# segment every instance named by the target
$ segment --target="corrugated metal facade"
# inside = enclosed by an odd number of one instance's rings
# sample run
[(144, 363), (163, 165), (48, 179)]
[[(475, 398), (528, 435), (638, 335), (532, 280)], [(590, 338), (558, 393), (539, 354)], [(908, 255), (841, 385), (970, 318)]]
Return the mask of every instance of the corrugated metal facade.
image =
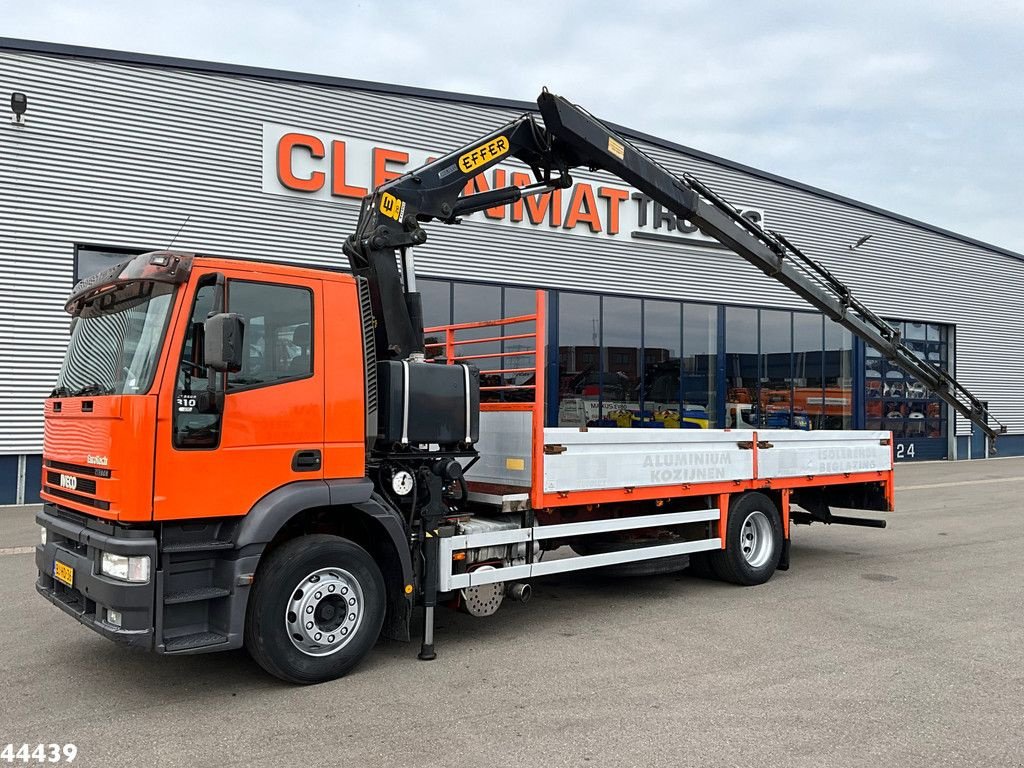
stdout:
[[(268, 195), (261, 190), (261, 131), (267, 121), (432, 151), (445, 150), (474, 138), (519, 113), (515, 109), (349, 88), (0, 49), (0, 92), (23, 91), (30, 97), (26, 126), (0, 125), (0, 212), (0, 454), (39, 453), (41, 442), (41, 402), (54, 382), (68, 337), (62, 305), (71, 286), (75, 243), (148, 248), (166, 247), (187, 216), (191, 217), (174, 247), (213, 254), (339, 264), (341, 242), (354, 226), (357, 204)], [(1023, 260), (838, 200), (645, 142), (639, 145), (671, 169), (696, 173), (729, 198), (765, 210), (766, 220), (850, 283), (863, 300), (882, 315), (956, 325), (956, 373), (1016, 433), (1024, 433), (1024, 359), (1015, 346), (1024, 334), (1017, 287), (1024, 285)], [(416, 251), (421, 272), (427, 275), (772, 307), (805, 308), (801, 301), (730, 253), (711, 248), (645, 241), (614, 242), (565, 232), (521, 229), (473, 220), (454, 230), (434, 225), (428, 245)], [(852, 252), (846, 247), (866, 232), (873, 234), (872, 247)]]

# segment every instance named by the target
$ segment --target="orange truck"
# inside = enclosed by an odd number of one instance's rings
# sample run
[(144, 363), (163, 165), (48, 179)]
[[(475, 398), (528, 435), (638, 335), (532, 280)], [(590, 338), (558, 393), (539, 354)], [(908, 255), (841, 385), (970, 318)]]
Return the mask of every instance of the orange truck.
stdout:
[[(78, 283), (67, 302), (74, 328), (56, 386), (46, 402), (38, 593), (106, 638), (163, 654), (201, 653), (245, 647), (269, 673), (298, 684), (335, 679), (355, 666), (382, 635), (409, 640), (414, 608), (423, 607), (420, 659), (434, 658), (434, 611), (445, 604), (481, 617), (494, 612), (505, 598), (526, 600), (533, 577), (583, 568), (693, 568), (736, 584), (759, 585), (788, 564), (791, 523), (814, 521), (884, 526), (881, 520), (834, 515), (832, 508), (890, 511), (894, 507), (892, 441), (889, 432), (597, 429), (544, 425), (546, 303), (541, 292), (531, 315), (432, 329), (427, 350), (411, 249), (427, 239), (422, 226), (567, 186), (575, 166), (603, 168), (624, 179), (785, 282), (900, 361), (899, 345), (865, 320), (856, 304), (809, 290), (774, 248), (779, 240), (736, 215), (698, 181), (673, 177), (592, 116), (545, 91), (538, 100), (543, 122), (527, 114), (481, 139), (381, 187), (364, 200), (356, 232), (345, 243), (350, 272), (161, 251), (144, 254)], [(536, 184), (464, 195), (465, 182), (493, 165), (515, 158), (533, 169)], [(495, 341), (516, 341), (514, 364), (500, 353), (472, 351)]]

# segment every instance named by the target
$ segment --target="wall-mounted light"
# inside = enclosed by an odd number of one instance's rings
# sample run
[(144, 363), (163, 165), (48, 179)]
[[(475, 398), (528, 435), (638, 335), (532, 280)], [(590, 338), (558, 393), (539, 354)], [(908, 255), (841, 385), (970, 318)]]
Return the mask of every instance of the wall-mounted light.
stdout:
[(27, 96), (21, 92), (12, 92), (10, 104), (13, 114), (11, 120), (12, 123), (19, 125), (24, 125), (24, 115), (27, 110)]

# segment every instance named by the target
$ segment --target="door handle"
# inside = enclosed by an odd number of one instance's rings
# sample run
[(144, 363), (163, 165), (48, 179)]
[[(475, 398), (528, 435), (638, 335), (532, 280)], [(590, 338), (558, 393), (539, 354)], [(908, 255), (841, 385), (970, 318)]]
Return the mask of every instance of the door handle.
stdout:
[(322, 455), (319, 449), (311, 450), (299, 450), (294, 454), (291, 467), (294, 472), (301, 472), (316, 471), (321, 468), (322, 460)]

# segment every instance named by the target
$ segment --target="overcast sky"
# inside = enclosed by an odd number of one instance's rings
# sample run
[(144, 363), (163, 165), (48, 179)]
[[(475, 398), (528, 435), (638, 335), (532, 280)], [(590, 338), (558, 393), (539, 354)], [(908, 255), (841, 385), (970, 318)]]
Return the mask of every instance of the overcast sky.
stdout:
[(543, 84), (613, 122), (858, 199), (1023, 253), (1024, 233), (1018, 223), (1024, 172), (1024, 0), (804, 2), (725, 2), (714, 0), (667, 2), (461, 2), (210, 2), (82, 2), (0, 0), (0, 35), (311, 72), (532, 101)]

